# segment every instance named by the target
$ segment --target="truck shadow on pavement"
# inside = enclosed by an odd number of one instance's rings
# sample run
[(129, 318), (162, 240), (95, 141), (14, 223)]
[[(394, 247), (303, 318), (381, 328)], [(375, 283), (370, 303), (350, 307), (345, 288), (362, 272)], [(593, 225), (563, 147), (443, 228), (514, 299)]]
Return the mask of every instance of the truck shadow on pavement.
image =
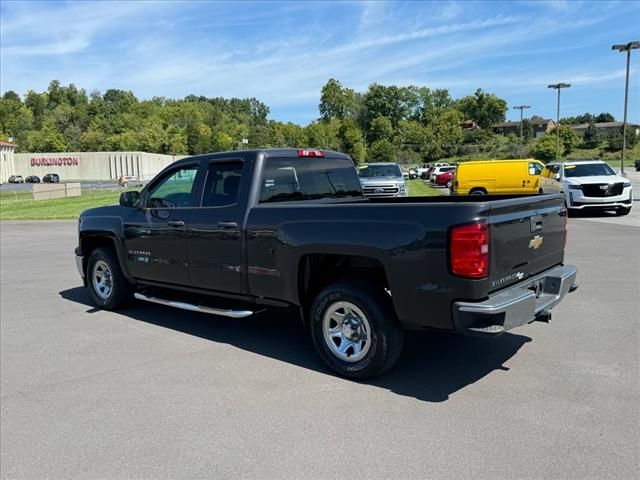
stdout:
[[(481, 379), (495, 370), (510, 370), (503, 364), (517, 353), (524, 344), (532, 340), (528, 337), (506, 333), (495, 339), (488, 339), (433, 332), (412, 332), (407, 336), (403, 354), (394, 368), (382, 376), (357, 382), (386, 389), (398, 394), (429, 402), (444, 402), (452, 394)], [(316, 354), (307, 330), (299, 319), (295, 310), (271, 309), (244, 319), (231, 319), (191, 312), (140, 302), (133, 302), (130, 306), (116, 313), (133, 319), (199, 337), (213, 342), (229, 344), (254, 353), (326, 374), (333, 375)], [(86, 313), (96, 312), (88, 292), (82, 286), (58, 292), (62, 298), (90, 307)]]

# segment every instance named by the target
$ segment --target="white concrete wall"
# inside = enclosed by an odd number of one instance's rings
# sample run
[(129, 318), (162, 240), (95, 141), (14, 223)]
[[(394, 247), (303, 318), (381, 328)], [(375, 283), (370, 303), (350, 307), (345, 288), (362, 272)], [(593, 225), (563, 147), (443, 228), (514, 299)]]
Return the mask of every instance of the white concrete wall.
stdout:
[(11, 146), (4, 145), (0, 145), (0, 181), (4, 183), (8, 182), (8, 177), (15, 174), (14, 161), (14, 151), (15, 147)]
[(63, 182), (73, 180), (87, 181), (92, 180), (99, 181), (116, 180), (123, 175), (134, 176), (146, 180), (150, 179), (166, 166), (183, 157), (142, 152), (70, 152), (52, 153), (14, 153), (14, 173), (25, 177), (29, 175), (36, 175), (41, 178), (48, 173), (57, 173)]

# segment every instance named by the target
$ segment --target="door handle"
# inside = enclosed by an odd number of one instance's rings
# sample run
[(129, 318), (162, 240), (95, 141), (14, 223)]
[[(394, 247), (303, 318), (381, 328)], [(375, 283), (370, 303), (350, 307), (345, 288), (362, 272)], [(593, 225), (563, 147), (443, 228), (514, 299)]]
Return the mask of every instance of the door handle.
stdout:
[(222, 221), (217, 223), (220, 228), (229, 229), (236, 229), (239, 227), (238, 226), (237, 222), (226, 221)]
[(180, 220), (171, 220), (167, 222), (167, 224), (168, 226), (176, 228), (180, 228), (185, 226), (185, 222)]

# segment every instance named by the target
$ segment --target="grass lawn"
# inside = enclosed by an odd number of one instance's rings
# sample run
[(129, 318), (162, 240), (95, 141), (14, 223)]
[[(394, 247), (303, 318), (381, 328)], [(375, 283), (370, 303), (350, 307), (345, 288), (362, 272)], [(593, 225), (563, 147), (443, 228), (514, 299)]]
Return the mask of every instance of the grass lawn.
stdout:
[[(48, 200), (34, 201), (30, 192), (0, 192), (0, 220), (10, 220), (25, 219), (34, 220), (57, 219), (76, 219), (83, 210), (94, 207), (114, 204), (118, 202), (121, 191), (95, 191), (83, 192), (81, 196)], [(407, 181), (410, 196), (432, 196), (444, 194), (445, 189), (437, 189), (419, 179)]]
[(83, 210), (94, 207), (114, 204), (118, 202), (121, 191), (117, 191), (97, 191), (83, 192), (81, 196), (37, 201), (33, 200), (31, 192), (22, 192), (17, 194), (10, 192), (1, 192), (0, 197), (0, 220), (19, 219), (76, 219)]
[(443, 188), (436, 188), (431, 186), (431, 185), (420, 179), (416, 179), (412, 180), (406, 180), (409, 192), (409, 196), (435, 196), (444, 194), (447, 190)]

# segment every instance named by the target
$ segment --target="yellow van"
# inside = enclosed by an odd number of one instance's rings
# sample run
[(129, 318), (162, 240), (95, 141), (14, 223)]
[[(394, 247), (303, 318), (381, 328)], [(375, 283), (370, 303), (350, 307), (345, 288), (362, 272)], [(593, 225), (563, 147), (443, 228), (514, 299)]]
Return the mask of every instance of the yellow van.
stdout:
[(539, 178), (545, 167), (541, 162), (533, 159), (523, 160), (499, 160), (462, 162), (458, 164), (453, 183), (453, 193), (461, 195), (509, 194), (526, 194), (539, 193)]

